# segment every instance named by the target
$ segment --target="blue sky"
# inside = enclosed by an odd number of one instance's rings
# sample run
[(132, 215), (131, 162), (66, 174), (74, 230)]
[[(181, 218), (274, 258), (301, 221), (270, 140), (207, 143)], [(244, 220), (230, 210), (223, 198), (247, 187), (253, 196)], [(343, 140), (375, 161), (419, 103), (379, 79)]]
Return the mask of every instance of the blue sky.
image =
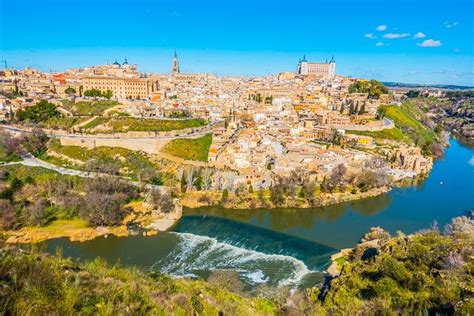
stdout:
[(47, 70), (59, 71), (68, 68), (122, 60), (127, 55), (129, 62), (139, 64), (141, 70), (148, 72), (169, 72), (173, 51), (177, 49), (183, 72), (211, 72), (223, 75), (261, 75), (296, 69), (297, 60), (305, 53), (308, 60), (323, 61), (334, 54), (339, 74), (390, 81), (474, 85), (473, 49), (474, 9), (473, 0), (398, 0), (331, 0), (320, 1), (276, 0), (193, 1), (187, 0), (152, 1), (134, 0), (97, 1), (55, 0), (0, 0), (0, 60), (6, 59), (12, 67), (32, 66)]

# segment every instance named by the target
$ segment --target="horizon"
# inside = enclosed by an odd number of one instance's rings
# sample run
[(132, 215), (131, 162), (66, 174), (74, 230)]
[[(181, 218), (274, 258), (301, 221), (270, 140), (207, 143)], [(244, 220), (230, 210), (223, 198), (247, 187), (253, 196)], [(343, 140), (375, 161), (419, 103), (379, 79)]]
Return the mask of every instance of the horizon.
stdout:
[(19, 69), (29, 66), (44, 71), (56, 71), (122, 61), (126, 56), (130, 63), (138, 64), (141, 72), (170, 73), (173, 53), (177, 51), (182, 71), (190, 73), (212, 73), (222, 76), (264, 76), (286, 71), (295, 71), (298, 60), (305, 54), (308, 61), (323, 62), (334, 54), (337, 64), (336, 71), (338, 75), (405, 83), (474, 86), (472, 2), (468, 0), (411, 2), (406, 0), (365, 1), (354, 3), (346, 0), (307, 2), (270, 1), (265, 0), (254, 3), (244, 0), (230, 2), (206, 0), (196, 3), (188, 0), (176, 1), (140, 1), (130, 4), (123, 0), (114, 2), (107, 0), (94, 2), (73, 0), (65, 3), (55, 0), (37, 2), (30, 0), (2, 1), (2, 20), (0, 24), (0, 60), (7, 60), (9, 66)]

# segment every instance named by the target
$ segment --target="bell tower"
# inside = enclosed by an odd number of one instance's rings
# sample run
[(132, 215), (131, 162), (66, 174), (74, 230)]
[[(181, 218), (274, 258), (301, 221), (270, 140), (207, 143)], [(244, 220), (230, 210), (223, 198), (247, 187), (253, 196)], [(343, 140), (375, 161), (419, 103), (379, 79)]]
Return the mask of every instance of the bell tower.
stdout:
[(174, 54), (172, 66), (172, 73), (180, 73), (180, 69), (178, 57), (176, 52), (175, 50)]

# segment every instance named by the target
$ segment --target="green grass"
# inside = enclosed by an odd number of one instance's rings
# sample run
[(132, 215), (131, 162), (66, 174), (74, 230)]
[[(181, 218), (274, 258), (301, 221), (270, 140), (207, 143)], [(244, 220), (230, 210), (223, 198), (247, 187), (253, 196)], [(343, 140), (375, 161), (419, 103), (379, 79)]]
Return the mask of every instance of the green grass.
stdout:
[(336, 259), (335, 262), (337, 263), (339, 270), (341, 270), (343, 265), (346, 261), (346, 258), (344, 257), (340, 257)]
[(204, 126), (206, 122), (200, 119), (174, 120), (146, 119), (134, 118), (123, 116), (111, 117), (107, 118), (103, 117), (99, 117), (90, 122), (83, 127), (84, 130), (92, 129), (98, 127), (95, 132), (102, 132), (106, 133), (115, 132), (119, 133), (120, 132), (134, 131), (141, 132), (159, 132), (177, 130)]
[(33, 179), (37, 183), (44, 183), (48, 181), (48, 180), (61, 178), (62, 179), (74, 179), (72, 178), (80, 179), (77, 177), (60, 174), (52, 170), (40, 167), (24, 166), (26, 165), (16, 164), (17, 165), (0, 166), (0, 170), (7, 171), (10, 177), (14, 177), (23, 180), (29, 178)]
[(13, 154), (7, 154), (2, 146), (0, 146), (0, 162), (6, 162), (4, 163), (19, 161), (22, 159), (17, 155)]
[(56, 128), (67, 129), (71, 128), (75, 125), (76, 125), (86, 120), (88, 118), (72, 117), (57, 117), (59, 118), (52, 117), (47, 120), (44, 124), (49, 128)]
[(376, 140), (384, 140), (403, 141), (405, 138), (402, 132), (402, 131), (397, 128), (392, 128), (394, 129), (386, 129), (379, 131), (367, 131), (347, 130), (346, 133), (357, 135), (366, 136), (368, 136), (372, 137)]
[(96, 127), (107, 123), (110, 119), (111, 118), (101, 117), (97, 117), (97, 118), (82, 126), (82, 130), (88, 130)]
[[(423, 112), (413, 107), (412, 103), (407, 103), (401, 106), (392, 105), (388, 106), (381, 106), (380, 110), (381, 109), (384, 116), (394, 121), (395, 125), (399, 129), (405, 134), (411, 138), (415, 143), (421, 146), (429, 142), (431, 142), (435, 139), (436, 135), (432, 130), (426, 127), (418, 120), (422, 119)], [(417, 120), (417, 115), (419, 117)]]
[(212, 142), (212, 134), (207, 134), (204, 136), (199, 138), (193, 139), (175, 139), (169, 142), (162, 150), (163, 152), (188, 160), (207, 161), (208, 157), (209, 149)]
[(103, 115), (104, 111), (114, 106), (119, 104), (119, 102), (113, 100), (109, 100), (91, 101), (93, 102), (85, 101), (73, 102), (69, 100), (63, 100), (62, 102), (64, 108), (70, 111), (75, 115), (80, 116), (86, 116)]

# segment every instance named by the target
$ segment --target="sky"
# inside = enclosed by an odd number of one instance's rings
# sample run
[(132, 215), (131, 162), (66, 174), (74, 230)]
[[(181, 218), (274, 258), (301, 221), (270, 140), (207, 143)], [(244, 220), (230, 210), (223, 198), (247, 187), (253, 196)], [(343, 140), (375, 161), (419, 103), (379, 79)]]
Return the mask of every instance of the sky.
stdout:
[(127, 56), (129, 63), (137, 63), (142, 72), (170, 72), (174, 50), (178, 53), (182, 72), (206, 72), (221, 75), (263, 75), (295, 70), (298, 60), (305, 54), (308, 61), (324, 61), (334, 55), (337, 65), (336, 72), (341, 75), (411, 83), (436, 84), (474, 85), (474, 0), (305, 0), (199, 0), (94, 0), (0, 0), (0, 60), (7, 60), (9, 67), (21, 68), (29, 66), (46, 71), (61, 71), (71, 67), (78, 67), (122, 61)]

